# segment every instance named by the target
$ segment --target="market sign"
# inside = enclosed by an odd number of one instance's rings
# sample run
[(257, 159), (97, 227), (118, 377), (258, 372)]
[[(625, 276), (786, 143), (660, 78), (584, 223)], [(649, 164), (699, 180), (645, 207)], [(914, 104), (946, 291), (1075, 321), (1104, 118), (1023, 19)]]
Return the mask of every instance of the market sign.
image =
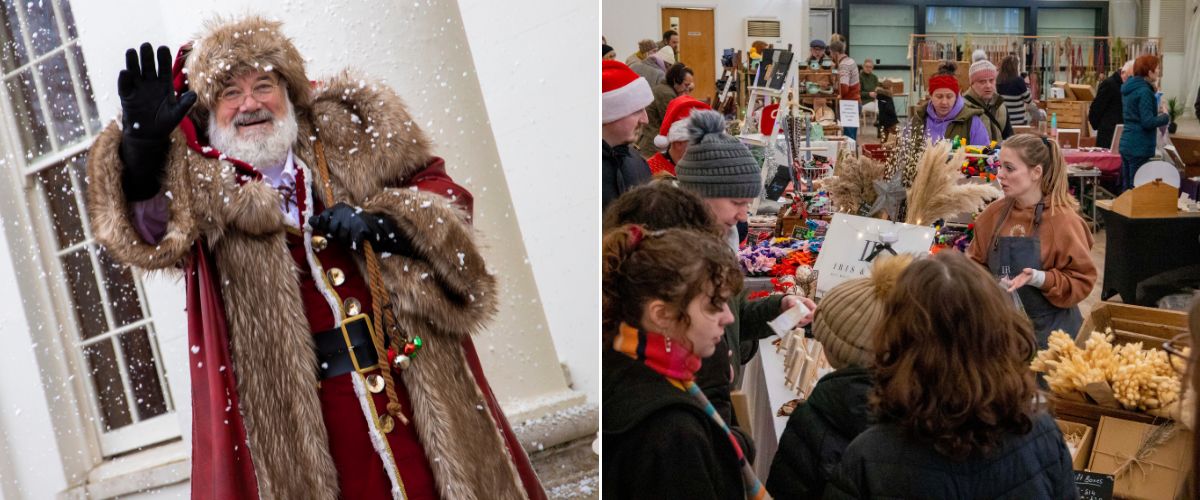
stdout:
[(818, 273), (816, 295), (820, 297), (837, 285), (847, 280), (868, 276), (874, 259), (895, 253), (928, 254), (935, 235), (935, 229), (931, 227), (907, 224), (872, 218), (836, 213), (830, 223), (814, 268)]

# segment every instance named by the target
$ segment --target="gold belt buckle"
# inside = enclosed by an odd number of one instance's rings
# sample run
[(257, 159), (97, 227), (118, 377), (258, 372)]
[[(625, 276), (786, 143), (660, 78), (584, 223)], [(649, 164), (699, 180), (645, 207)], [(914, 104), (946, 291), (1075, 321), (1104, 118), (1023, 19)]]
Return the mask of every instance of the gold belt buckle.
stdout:
[(364, 321), (367, 327), (369, 336), (373, 345), (374, 339), (374, 334), (372, 322), (367, 314), (360, 314), (345, 319), (340, 326), (344, 341), (356, 372), (361, 374), (377, 368), (377, 365), (361, 366), (355, 353), (354, 348), (348, 333), (347, 326), (357, 321)]

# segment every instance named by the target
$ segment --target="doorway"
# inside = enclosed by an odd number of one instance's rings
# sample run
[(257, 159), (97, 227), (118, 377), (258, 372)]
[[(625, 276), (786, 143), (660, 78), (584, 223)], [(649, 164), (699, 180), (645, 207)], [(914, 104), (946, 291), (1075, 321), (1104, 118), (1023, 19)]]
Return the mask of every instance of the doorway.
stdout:
[(713, 9), (690, 8), (663, 8), (661, 12), (663, 31), (673, 29), (679, 33), (680, 39), (677, 61), (683, 63), (693, 70), (695, 88), (691, 96), (703, 101), (712, 102), (716, 94), (716, 69), (714, 15)]

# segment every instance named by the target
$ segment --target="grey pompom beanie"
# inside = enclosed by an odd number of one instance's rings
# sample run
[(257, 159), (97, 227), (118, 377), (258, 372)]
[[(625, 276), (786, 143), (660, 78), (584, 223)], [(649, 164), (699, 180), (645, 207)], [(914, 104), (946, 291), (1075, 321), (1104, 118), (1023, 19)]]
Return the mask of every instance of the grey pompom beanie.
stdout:
[(693, 191), (705, 198), (756, 198), (761, 194), (762, 186), (759, 166), (747, 147), (738, 140), (725, 132), (725, 120), (717, 111), (699, 110), (692, 113), (689, 128), (689, 145), (683, 157), (676, 166), (676, 173), (680, 186)]

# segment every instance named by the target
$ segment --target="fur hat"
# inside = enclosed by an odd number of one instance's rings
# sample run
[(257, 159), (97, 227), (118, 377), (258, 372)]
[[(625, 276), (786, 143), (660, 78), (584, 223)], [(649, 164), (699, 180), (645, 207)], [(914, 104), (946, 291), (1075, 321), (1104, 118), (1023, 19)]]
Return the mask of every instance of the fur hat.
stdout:
[(911, 254), (875, 258), (870, 276), (849, 280), (838, 285), (829, 291), (820, 303), (813, 321), (812, 335), (823, 345), (826, 357), (835, 369), (853, 366), (867, 367), (872, 363), (871, 339), (884, 314), (883, 303), (903, 271), (914, 260)]
[(997, 68), (987, 58), (986, 53), (981, 49), (977, 49), (973, 54), (973, 62), (969, 68), (969, 81), (973, 83), (980, 79), (996, 78), (997, 74)]
[(668, 105), (658, 134), (654, 139), (654, 145), (661, 150), (665, 150), (672, 142), (689, 140), (688, 126), (690, 122), (688, 119), (694, 110), (712, 110), (710, 106), (704, 102), (687, 95), (683, 95), (671, 100)]
[(197, 93), (199, 106), (209, 110), (215, 109), (218, 94), (229, 80), (255, 70), (271, 71), (278, 75), (285, 84), (292, 104), (298, 108), (307, 108), (311, 102), (311, 83), (306, 73), (304, 60), (289, 38), (282, 33), (282, 23), (254, 15), (237, 19), (214, 18), (206, 22), (203, 33), (199, 35), (194, 43), (185, 63), (188, 87)]

